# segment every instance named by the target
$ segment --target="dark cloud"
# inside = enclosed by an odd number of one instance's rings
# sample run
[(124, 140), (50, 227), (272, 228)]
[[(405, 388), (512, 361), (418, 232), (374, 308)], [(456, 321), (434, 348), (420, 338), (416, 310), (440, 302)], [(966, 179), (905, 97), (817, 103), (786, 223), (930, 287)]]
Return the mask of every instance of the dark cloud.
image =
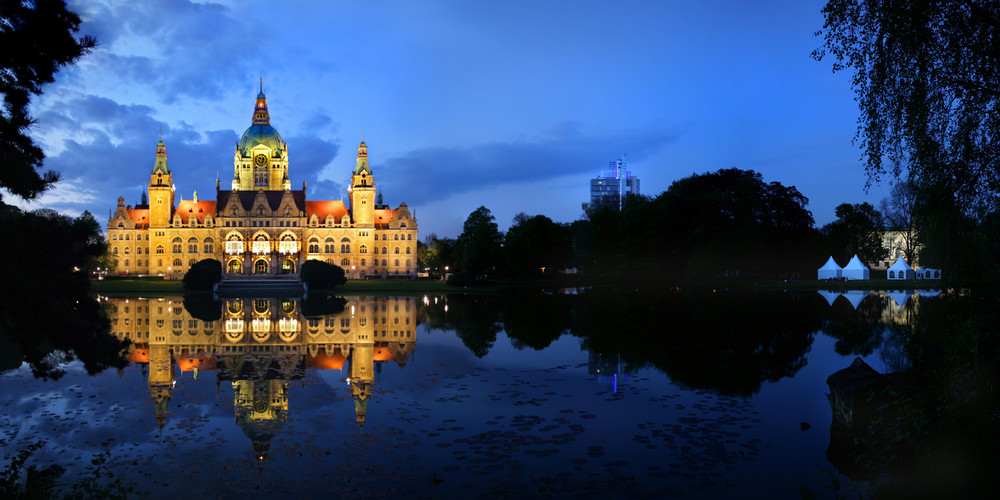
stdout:
[[(64, 179), (44, 201), (47, 206), (70, 213), (89, 210), (100, 218), (106, 217), (118, 196), (125, 196), (127, 204), (138, 204), (154, 162), (156, 146), (161, 130), (167, 147), (168, 162), (179, 198), (190, 199), (197, 190), (200, 199), (215, 199), (215, 181), (218, 176), (222, 189), (230, 189), (233, 173), (233, 159), (238, 133), (233, 130), (199, 131), (185, 121), (174, 127), (153, 118), (154, 110), (148, 106), (120, 104), (110, 99), (89, 95), (53, 103), (39, 117), (38, 132), (53, 142), (58, 154), (50, 153), (45, 164), (46, 168), (60, 172)], [(293, 188), (298, 188), (301, 181), (308, 181), (311, 199), (340, 199), (345, 193), (344, 186), (336, 182), (318, 180), (321, 173), (338, 156), (339, 144), (310, 135), (289, 138)]]
[[(317, 181), (320, 174), (336, 157), (340, 147), (338, 144), (320, 138), (314, 135), (309, 135), (289, 138), (288, 142), (290, 165), (290, 173), (293, 183), (305, 181), (312, 183)], [(293, 184), (293, 188), (297, 187)]]
[[(126, 2), (109, 7), (105, 5), (78, 5), (82, 18), (81, 32), (94, 35), (100, 45), (92, 56), (103, 68), (134, 84), (153, 87), (162, 102), (171, 103), (188, 98), (216, 100), (235, 84), (245, 84), (245, 75), (273, 69), (282, 59), (275, 46), (264, 42), (260, 34), (267, 31), (260, 21), (242, 16), (219, 4), (171, 0), (154, 0), (139, 2)], [(144, 56), (131, 55), (135, 48), (127, 43), (141, 44)]]
[(415, 150), (401, 156), (390, 158), (382, 165), (372, 165), (377, 177), (386, 191), (405, 193), (405, 201), (411, 205), (423, 203), (483, 188), (537, 181), (561, 176), (585, 173), (595, 175), (608, 166), (606, 162), (626, 152), (630, 161), (638, 161), (658, 151), (681, 136), (682, 131), (656, 127), (607, 136), (583, 136), (576, 125), (563, 123), (557, 126), (549, 137), (535, 141), (496, 143), (465, 147), (434, 147)]

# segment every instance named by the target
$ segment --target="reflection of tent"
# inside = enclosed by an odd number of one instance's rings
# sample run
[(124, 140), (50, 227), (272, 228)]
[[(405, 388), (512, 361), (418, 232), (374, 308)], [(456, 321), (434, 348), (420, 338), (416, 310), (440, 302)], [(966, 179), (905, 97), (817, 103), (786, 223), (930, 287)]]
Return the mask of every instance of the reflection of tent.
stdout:
[(891, 291), (886, 294), (895, 301), (898, 306), (902, 307), (909, 299), (913, 295), (913, 291), (908, 293), (904, 291)]
[(925, 268), (921, 268), (916, 271), (916, 279), (941, 279), (941, 271), (937, 269)]
[(842, 275), (845, 279), (852, 280), (869, 280), (869, 269), (863, 264), (861, 262), (857, 255), (854, 255), (842, 271)]
[(940, 292), (936, 290), (918, 290), (917, 289), (916, 294), (921, 297), (928, 297), (928, 298), (937, 296)]
[(833, 279), (840, 278), (842, 274), (842, 269), (835, 261), (832, 256), (828, 260), (822, 267), (818, 269), (818, 279)]
[(887, 278), (891, 280), (896, 279), (894, 280), (915, 279), (915, 272), (912, 267), (907, 264), (901, 256), (887, 271)]
[(819, 294), (827, 301), (830, 306), (832, 306), (834, 302), (840, 294), (839, 292), (829, 291), (818, 291)]
[(869, 295), (869, 291), (859, 290), (850, 290), (844, 292), (843, 295), (851, 304), (854, 309), (857, 309), (860, 303)]

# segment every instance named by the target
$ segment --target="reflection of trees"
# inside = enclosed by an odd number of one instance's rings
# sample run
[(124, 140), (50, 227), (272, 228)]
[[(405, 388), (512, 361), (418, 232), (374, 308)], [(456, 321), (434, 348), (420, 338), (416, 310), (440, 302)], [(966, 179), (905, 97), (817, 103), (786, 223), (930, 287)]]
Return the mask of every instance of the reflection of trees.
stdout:
[(512, 293), (504, 297), (500, 305), (503, 322), (503, 328), (516, 348), (521, 349), (527, 347), (537, 350), (546, 348), (570, 328), (572, 323), (572, 304), (566, 295), (547, 295), (540, 293)]
[(106, 248), (97, 223), (87, 212), (74, 220), (50, 211), (23, 212), (0, 204), (0, 225), (5, 236), (4, 244), (0, 246), (0, 261), (5, 263), (4, 286), (0, 288), (0, 340), (5, 352), (1, 369), (14, 368), (27, 361), (36, 377), (57, 378), (64, 374), (57, 366), (63, 362), (79, 358), (89, 373), (96, 373), (108, 367), (124, 367), (127, 363), (121, 352), (126, 343), (109, 334), (110, 322), (106, 313), (96, 300), (88, 295), (89, 289), (88, 270)]
[(203, 321), (210, 322), (219, 320), (222, 316), (222, 303), (211, 295), (207, 294), (185, 294), (183, 298), (183, 306), (193, 317)]
[(439, 329), (454, 330), (456, 334), (471, 351), (478, 357), (485, 356), (494, 343), (501, 328), (499, 305), (495, 297), (483, 295), (456, 295), (447, 295), (447, 299), (424, 307), (430, 327)]
[(866, 413), (852, 407), (853, 420), (846, 423), (835, 419), (831, 434), (831, 452), (840, 458), (834, 462), (842, 473), (854, 478), (881, 478), (877, 494), (888, 497), (981, 497), (994, 488), (992, 477), (1000, 464), (994, 447), (1000, 435), (995, 418), (1000, 414), (1000, 341), (997, 329), (1000, 324), (1000, 312), (996, 308), (996, 291), (980, 292), (967, 295), (944, 295), (920, 302), (918, 315), (911, 316), (912, 324), (909, 330), (900, 329), (894, 339), (906, 357), (903, 370), (883, 378), (897, 382), (885, 390), (878, 386), (880, 375), (870, 377), (870, 385), (854, 391), (853, 400), (874, 409)]
[(635, 365), (651, 365), (665, 372), (675, 381), (728, 394), (752, 394), (758, 391), (763, 381), (773, 381), (792, 376), (805, 365), (807, 353), (819, 324), (818, 307), (824, 303), (811, 295), (804, 299), (781, 293), (755, 295), (720, 293), (617, 293), (609, 291), (595, 291), (580, 297), (573, 334), (586, 337), (588, 348), (603, 355), (619, 353), (625, 362)]
[(822, 320), (822, 331), (836, 340), (835, 349), (838, 354), (845, 355), (857, 355), (866, 356), (871, 354), (881, 343), (885, 325), (883, 320), (884, 314), (892, 299), (885, 295), (867, 295), (859, 304), (856, 311), (846, 298), (838, 298), (828, 310), (828, 315)]

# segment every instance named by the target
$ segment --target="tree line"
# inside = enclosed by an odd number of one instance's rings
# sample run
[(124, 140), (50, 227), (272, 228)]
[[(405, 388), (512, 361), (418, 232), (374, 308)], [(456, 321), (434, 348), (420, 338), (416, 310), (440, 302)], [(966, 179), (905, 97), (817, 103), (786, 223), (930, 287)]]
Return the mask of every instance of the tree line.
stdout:
[(883, 232), (891, 228), (907, 235), (907, 260), (912, 263), (917, 244), (914, 191), (901, 184), (881, 203), (882, 211), (867, 203), (838, 205), (835, 222), (816, 228), (812, 214), (807, 208), (808, 199), (794, 187), (764, 180), (757, 171), (729, 168), (682, 178), (656, 197), (629, 195), (619, 211), (617, 204), (605, 204), (570, 223), (558, 223), (543, 215), (516, 214), (507, 233), (501, 232), (491, 211), (483, 205), (469, 215), (458, 238), (428, 236), (418, 252), (421, 266), (438, 275), (451, 274), (462, 281), (477, 281), (508, 277), (537, 277), (561, 272), (569, 269), (615, 280), (680, 284), (695, 282), (748, 279), (784, 279), (812, 276), (830, 255), (844, 265), (855, 254), (869, 264), (887, 259), (888, 249), (883, 246)]

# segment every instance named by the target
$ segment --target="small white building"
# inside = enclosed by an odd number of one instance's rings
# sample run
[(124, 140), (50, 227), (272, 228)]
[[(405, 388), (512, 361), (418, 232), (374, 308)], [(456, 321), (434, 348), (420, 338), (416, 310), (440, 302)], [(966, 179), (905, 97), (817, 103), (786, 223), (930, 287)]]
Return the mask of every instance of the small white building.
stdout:
[(887, 279), (892, 280), (910, 280), (915, 279), (915, 272), (913, 268), (906, 263), (904, 259), (901, 256), (887, 271)]
[(916, 279), (932, 279), (936, 280), (941, 278), (941, 272), (939, 269), (935, 269), (923, 267), (916, 271)]

